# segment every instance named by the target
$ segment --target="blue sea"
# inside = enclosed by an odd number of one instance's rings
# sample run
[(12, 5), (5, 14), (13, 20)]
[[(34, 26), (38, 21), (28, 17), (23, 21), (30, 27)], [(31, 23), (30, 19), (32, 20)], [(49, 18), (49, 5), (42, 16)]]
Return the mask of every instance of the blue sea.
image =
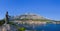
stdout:
[(34, 29), (39, 30), (50, 31), (60, 31), (60, 24), (47, 24), (44, 26), (38, 26)]
[(46, 25), (41, 25), (33, 27), (33, 26), (29, 28), (26, 29), (30, 29), (38, 31), (60, 31), (60, 24), (44, 24)]
[[(23, 28), (25, 26), (26, 29), (29, 30), (41, 31), (60, 31), (60, 24), (49, 24), (37, 25), (30, 25), (32, 26), (25, 24), (23, 24), (24, 25)], [(21, 26), (22, 26), (22, 24), (20, 24), (18, 25)], [(27, 26), (29, 27), (26, 27)]]

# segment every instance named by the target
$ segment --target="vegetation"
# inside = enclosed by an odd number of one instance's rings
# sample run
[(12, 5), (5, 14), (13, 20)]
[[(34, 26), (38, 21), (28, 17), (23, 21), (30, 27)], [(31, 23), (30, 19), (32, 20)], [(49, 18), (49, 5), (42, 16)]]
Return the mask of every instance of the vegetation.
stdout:
[(17, 30), (19, 31), (25, 31), (25, 29), (26, 28), (22, 27)]
[(17, 29), (18, 25), (12, 22), (7, 23), (14, 26), (15, 26)]
[(25, 28), (24, 27), (20, 27), (16, 24), (12, 22), (7, 23), (14, 26), (19, 30), (17, 31), (25, 31)]
[[(19, 31), (25, 31), (25, 28), (24, 27), (20, 27), (16, 24), (12, 22), (8, 22), (8, 24), (15, 26), (18, 30)], [(5, 22), (4, 18), (3, 20), (0, 20), (0, 26), (2, 26)]]
[[(8, 22), (8, 24), (13, 25), (19, 30), (17, 31), (24, 31), (27, 30), (23, 27), (20, 27), (16, 24), (12, 22)], [(33, 21), (37, 21), (46, 22), (50, 22), (51, 24), (51, 20), (43, 19), (45, 20), (41, 19), (30, 19)], [(0, 26), (4, 24), (5, 22), (5, 20), (0, 20)], [(23, 20), (30, 20), (26, 18), (24, 19), (20, 19)], [(17, 20), (19, 20), (18, 18)]]
[(26, 18), (22, 19), (19, 19), (23, 21), (28, 20), (36, 21), (47, 22), (51, 22), (53, 20), (43, 19), (31, 19)]
[(19, 20), (30, 20), (26, 18), (22, 19)]
[(6, 22), (4, 20), (0, 20), (0, 26), (1, 26)]

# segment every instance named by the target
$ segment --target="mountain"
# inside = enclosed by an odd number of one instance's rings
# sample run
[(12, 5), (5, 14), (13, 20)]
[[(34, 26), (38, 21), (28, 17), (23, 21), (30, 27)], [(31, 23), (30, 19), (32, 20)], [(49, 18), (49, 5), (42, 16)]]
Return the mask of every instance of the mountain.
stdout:
[(27, 14), (23, 14), (18, 16), (9, 17), (12, 19), (9, 20), (28, 20), (39, 21), (53, 21), (51, 20), (39, 15), (31, 13), (25, 13)]

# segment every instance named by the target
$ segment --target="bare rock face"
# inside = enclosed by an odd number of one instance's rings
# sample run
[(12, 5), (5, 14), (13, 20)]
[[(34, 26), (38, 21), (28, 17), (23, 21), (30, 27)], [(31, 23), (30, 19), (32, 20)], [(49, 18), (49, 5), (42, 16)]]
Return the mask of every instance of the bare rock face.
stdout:
[(5, 24), (1, 26), (0, 27), (0, 31), (5, 31), (10, 30), (10, 25), (6, 24)]
[(26, 19), (45, 19), (41, 16), (39, 16), (34, 14), (31, 14), (27, 15), (22, 15), (21, 14), (20, 19), (28, 18)]
[(0, 27), (0, 31), (16, 31), (17, 30), (13, 25), (5, 24), (1, 26)]
[(34, 14), (26, 13), (28, 14), (24, 14), (17, 16), (13, 17), (16, 19), (47, 19), (42, 16), (36, 15), (38, 14)]

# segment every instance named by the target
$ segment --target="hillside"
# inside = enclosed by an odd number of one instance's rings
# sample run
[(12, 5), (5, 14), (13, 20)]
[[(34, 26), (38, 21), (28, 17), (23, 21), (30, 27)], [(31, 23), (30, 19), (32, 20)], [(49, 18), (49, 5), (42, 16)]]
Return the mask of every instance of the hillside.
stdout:
[(18, 21), (25, 20), (23, 21), (27, 20), (38, 21), (46, 22), (50, 22), (54, 20), (52, 20), (48, 19), (42, 16), (35, 14), (22, 14), (22, 15), (11, 17), (10, 16), (10, 20), (20, 20)]

